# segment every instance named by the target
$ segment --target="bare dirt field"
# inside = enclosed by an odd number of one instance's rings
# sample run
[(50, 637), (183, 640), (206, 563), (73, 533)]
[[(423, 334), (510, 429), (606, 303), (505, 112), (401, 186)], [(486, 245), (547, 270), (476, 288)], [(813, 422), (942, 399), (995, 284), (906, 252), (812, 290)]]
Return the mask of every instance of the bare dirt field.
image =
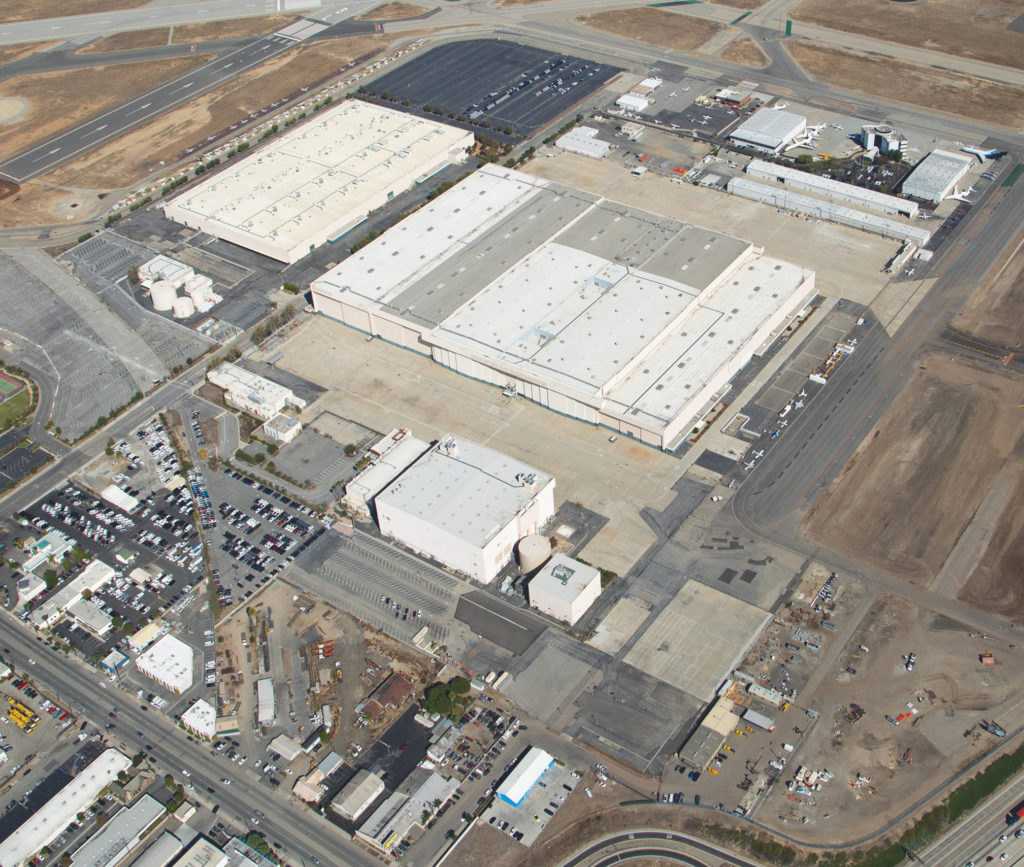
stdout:
[(751, 37), (743, 37), (728, 44), (719, 55), (720, 59), (727, 62), (754, 68), (765, 68), (770, 64), (767, 56)]
[(0, 200), (0, 228), (16, 228), (22, 226), (48, 226), (66, 222), (70, 223), (90, 219), (101, 213), (105, 207), (104, 202), (97, 196), (104, 191), (55, 187), (49, 184), (30, 181), (21, 186), (16, 195)]
[(494, 5), (500, 7), (523, 5), (529, 5), (540, 2), (548, 2), (548, 0), (495, 0)]
[(85, 46), (76, 53), (80, 54), (99, 53), (159, 46), (168, 44), (170, 37), (170, 28), (162, 27), (142, 30), (124, 32), (101, 38)]
[(11, 45), (0, 47), (0, 65), (11, 63), (35, 53), (47, 50), (58, 44), (57, 42), (50, 42), (46, 43), (38, 43)]
[(1017, 346), (1021, 341), (1020, 324), (1024, 311), (1024, 247), (1009, 262), (998, 278), (988, 283), (982, 283), (969, 299), (952, 323), (954, 328), (1000, 345), (1011, 347)]
[[(979, 608), (1018, 618), (1024, 612), (1024, 587), (1020, 578), (1024, 573), (1024, 547), (1020, 546), (1024, 530), (1024, 473), (1018, 472), (1016, 480), (981, 558), (966, 585), (958, 594), (959, 598)], [(1024, 449), (1019, 442), (1014, 454), (1019, 469), (1023, 465)]]
[(427, 7), (401, 2), (387, 2), (359, 16), (354, 20), (368, 20), (372, 21), (402, 19), (419, 15), (429, 11)]
[[(850, 90), (931, 109), (940, 106), (949, 113), (1015, 128), (1024, 124), (1024, 90), (956, 73), (927, 68), (853, 51), (824, 48), (799, 39), (787, 44), (789, 52), (805, 71), (820, 81)], [(888, 3), (884, 6), (916, 5)], [(893, 87), (894, 80), (899, 82), (898, 88)]]
[[(976, 725), (980, 720), (1012, 718), (1011, 707), (1018, 702), (1024, 668), (1007, 654), (1024, 651), (992, 648), (966, 625), (921, 608), (898, 596), (884, 595), (876, 598), (835, 666), (812, 697), (798, 696), (801, 704), (817, 709), (822, 716), (802, 737), (794, 733), (790, 742), (798, 747), (757, 817), (782, 830), (799, 822), (801, 839), (839, 842), (856, 838), (878, 826), (879, 816), (898, 813), (917, 800), (923, 791), (952, 775), (997, 742)], [(826, 768), (834, 775), (818, 792), (789, 796), (784, 787), (799, 764), (815, 770)], [(978, 655), (987, 648), (996, 653), (997, 664), (983, 667)], [(911, 672), (906, 669), (905, 656), (914, 652), (917, 661)], [(865, 711), (855, 722), (849, 718), (855, 704)], [(871, 779), (857, 785), (857, 773)], [(900, 722), (896, 727), (886, 715)]]
[(110, 107), (118, 105), (131, 98), (204, 63), (207, 58), (194, 56), (169, 61), (143, 62), (84, 70), (79, 69), (22, 76), (10, 79), (0, 84), (0, 95), (29, 100), (30, 108), (17, 124), (0, 128), (0, 155), (11, 156)]
[(1013, 67), (1024, 67), (1024, 34), (1007, 30), (1008, 25), (1024, 13), (1019, 0), (920, 0), (912, 3), (882, 2), (875, 0), (805, 0), (790, 11), (791, 17), (833, 29)]
[(751, 10), (760, 8), (767, 0), (709, 0), (717, 5), (722, 5), (744, 10)]
[(697, 48), (724, 29), (724, 25), (715, 22), (650, 7), (634, 7), (584, 15), (578, 18), (579, 23), (621, 36), (648, 44), (685, 51)]
[[(1020, 384), (1013, 376), (942, 355), (928, 357), (834, 481), (814, 506), (801, 526), (804, 535), (869, 565), (881, 567), (912, 582), (928, 586), (933, 581), (1024, 431), (1024, 420), (1016, 406), (1020, 402)], [(1005, 577), (1019, 586), (1023, 578), (1018, 572)]]
[(112, 189), (129, 185), (159, 169), (160, 162), (172, 160), (187, 146), (203, 140), (269, 103), (293, 93), (303, 85), (321, 78), (342, 67), (350, 60), (385, 49), (386, 43), (383, 35), (347, 38), (299, 46), (280, 58), (275, 58), (225, 84), (192, 100), (186, 105), (166, 113), (154, 121), (49, 173), (45, 178), (53, 184)]
[(135, 8), (145, 5), (145, 0), (77, 0), (71, 5), (64, 0), (18, 0), (18, 2), (5, 3), (0, 10), (0, 22), (9, 22), (41, 19), (71, 15), (104, 12)]

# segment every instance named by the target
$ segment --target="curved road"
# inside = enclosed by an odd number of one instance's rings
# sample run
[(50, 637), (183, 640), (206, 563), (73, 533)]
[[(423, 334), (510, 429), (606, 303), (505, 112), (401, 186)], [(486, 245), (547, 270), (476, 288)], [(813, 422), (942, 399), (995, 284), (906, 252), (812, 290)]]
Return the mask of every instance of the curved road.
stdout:
[[(736, 855), (688, 835), (668, 830), (652, 830), (647, 829), (616, 834), (590, 845), (563, 863), (563, 867), (578, 867), (596, 856), (600, 856), (598, 860), (589, 863), (587, 867), (595, 867), (644, 858), (657, 857), (698, 867), (709, 867), (709, 863), (684, 852), (664, 846), (658, 846), (654, 843), (664, 841), (688, 847), (706, 855), (717, 864), (726, 863), (742, 867), (760, 867), (759, 863)], [(602, 856), (604, 850), (613, 850)], [(650, 845), (636, 845), (642, 843)]]

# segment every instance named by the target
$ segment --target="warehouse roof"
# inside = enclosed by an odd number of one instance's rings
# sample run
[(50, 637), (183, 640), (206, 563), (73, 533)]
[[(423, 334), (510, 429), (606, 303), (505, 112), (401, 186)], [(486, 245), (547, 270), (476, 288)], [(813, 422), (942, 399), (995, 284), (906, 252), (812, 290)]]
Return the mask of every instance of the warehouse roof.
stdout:
[(405, 512), (477, 546), (483, 547), (546, 486), (553, 480), (552, 476), (534, 468), (517, 459), (470, 440), (456, 438), (449, 434), (401, 475), (399, 479), (378, 494), (374, 501)]
[(73, 862), (84, 867), (105, 867), (119, 863), (138, 843), (142, 835), (166, 812), (164, 805), (149, 795), (143, 795), (129, 808), (120, 810), (97, 832), (90, 837), (73, 855)]
[(118, 750), (108, 749), (103, 752), (52, 797), (13, 833), (0, 843), (0, 865), (18, 865), (35, 854), (59, 835), (78, 814), (89, 807), (103, 789), (116, 779), (119, 772), (126, 770), (132, 765), (130, 759)]
[(601, 575), (597, 569), (560, 553), (555, 553), (530, 582), (530, 591), (535, 593), (537, 589), (542, 589), (549, 595), (571, 602), (577, 599), (582, 591)]
[(213, 707), (203, 699), (197, 699), (181, 716), (181, 721), (183, 725), (202, 736), (212, 739), (215, 735), (216, 713)]
[(353, 480), (347, 483), (345, 488), (346, 502), (354, 509), (361, 510), (384, 488), (424, 454), (429, 447), (427, 443), (413, 436), (404, 436), (399, 443), (383, 454)]
[(762, 108), (746, 120), (731, 133), (730, 137), (771, 149), (775, 149), (787, 143), (800, 134), (806, 126), (806, 118), (787, 111)]
[(419, 174), (446, 162), (454, 148), (463, 150), (472, 143), (473, 134), (439, 122), (358, 100), (346, 100), (287, 132), (245, 158), (236, 161), (164, 206), (168, 218), (191, 224), (201, 220), (215, 234), (230, 233), (277, 251), (276, 257), (288, 262), (294, 257), (287, 255), (311, 236), (345, 230), (355, 220), (364, 219), (368, 203), (398, 184), (408, 187)]
[(512, 805), (518, 807), (529, 792), (554, 761), (553, 756), (538, 747), (531, 747), (523, 756), (496, 790), (496, 795), (503, 800)]
[(342, 816), (350, 820), (356, 820), (384, 790), (385, 786), (380, 777), (363, 768), (345, 785), (331, 803), (331, 807)]

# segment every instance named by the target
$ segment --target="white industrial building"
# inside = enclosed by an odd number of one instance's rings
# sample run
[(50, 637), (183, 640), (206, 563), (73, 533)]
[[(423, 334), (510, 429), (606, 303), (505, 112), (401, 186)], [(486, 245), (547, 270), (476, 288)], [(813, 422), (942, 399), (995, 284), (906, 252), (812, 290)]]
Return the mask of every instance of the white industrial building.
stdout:
[(667, 449), (674, 449), (726, 391), (729, 380), (783, 329), (814, 294), (814, 272), (767, 256), (748, 242), (603, 199), (598, 196), (491, 164), (480, 170), (311, 283), (316, 311), (400, 346), (430, 354), (435, 361), (469, 377), (509, 390), (551, 409)]
[(37, 628), (48, 629), (59, 621), (69, 607), (82, 598), (85, 592), (95, 593), (108, 583), (116, 574), (114, 569), (99, 560), (92, 560), (78, 576), (60, 587), (36, 609), (32, 611), (29, 619)]
[(937, 204), (950, 195), (959, 181), (966, 175), (974, 163), (970, 157), (941, 150), (935, 150), (928, 154), (903, 182), (902, 191), (904, 195)]
[(29, 554), (21, 567), (26, 574), (33, 573), (42, 566), (50, 567), (53, 563), (59, 564), (64, 558), (65, 554), (75, 546), (71, 538), (59, 530), (51, 529), (40, 539), (34, 542), (26, 543), (23, 550)]
[(181, 716), (181, 722), (190, 732), (212, 741), (216, 733), (216, 712), (213, 706), (203, 699), (197, 699)]
[(553, 555), (529, 583), (528, 595), (531, 606), (554, 618), (574, 625), (579, 619), (598, 598), (601, 592), (601, 575), (597, 569), (560, 553)]
[(74, 777), (0, 844), (0, 864), (15, 867), (31, 858), (60, 835), (79, 813), (88, 809), (104, 789), (116, 780), (119, 772), (128, 770), (131, 766), (131, 759), (116, 749), (107, 749)]
[[(403, 783), (403, 787), (412, 786), (412, 792), (397, 791), (382, 803), (356, 831), (356, 836), (380, 851), (389, 852), (417, 826), (425, 824), (423, 816), (432, 817), (440, 807), (449, 800), (459, 786), (458, 779), (445, 778), (431, 771), (426, 771), (421, 767), (414, 770)], [(423, 778), (422, 783), (413, 786), (411, 780)]]
[(461, 574), (487, 585), (511, 560), (516, 541), (539, 530), (553, 515), (555, 478), (520, 461), (475, 442), (446, 435), (374, 498), (373, 505), (381, 533)]
[(141, 795), (130, 808), (120, 810), (98, 831), (73, 853), (72, 862), (79, 867), (113, 867), (125, 860), (138, 845), (152, 826), (166, 814), (165, 806), (149, 795)]
[(77, 625), (85, 629), (94, 635), (101, 638), (111, 630), (113, 621), (111, 616), (102, 610), (93, 600), (81, 598), (67, 607), (66, 614), (74, 620)]
[(880, 125), (863, 125), (858, 138), (859, 142), (864, 149), (870, 151), (874, 150), (884, 155), (897, 152), (905, 156), (908, 149), (908, 140), (890, 125), (878, 124)]
[(207, 377), (210, 382), (224, 390), (226, 403), (260, 419), (271, 420), (287, 407), (300, 410), (306, 407), (306, 401), (296, 396), (290, 389), (229, 362), (225, 362), (208, 372)]
[(354, 821), (384, 792), (385, 788), (383, 781), (375, 774), (363, 768), (344, 786), (331, 802), (331, 808), (346, 820)]
[(788, 189), (771, 186), (743, 177), (733, 177), (728, 181), (727, 190), (732, 194), (769, 204), (777, 208), (803, 213), (821, 219), (901, 241), (910, 240), (919, 246), (925, 246), (932, 234), (924, 228), (855, 209), (836, 203), (793, 192)]
[(762, 108), (737, 127), (728, 137), (738, 146), (769, 153), (778, 154), (806, 131), (806, 118), (787, 111)]
[(553, 756), (538, 747), (531, 747), (518, 762), (498, 787), (495, 793), (497, 797), (513, 806), (518, 807), (554, 761)]
[(297, 418), (281, 414), (274, 417), (265, 422), (262, 427), (263, 432), (270, 440), (282, 444), (287, 444), (294, 440), (302, 431), (302, 424)]
[[(159, 255), (138, 267), (139, 280), (149, 293), (154, 309), (163, 312), (170, 312), (177, 318), (184, 318), (197, 312), (206, 312), (224, 299), (213, 290), (211, 278), (194, 272), (192, 267), (163, 255)], [(184, 294), (179, 296), (179, 288)]]
[(616, 100), (616, 106), (632, 112), (640, 112), (646, 109), (650, 103), (646, 96), (639, 94), (630, 92), (622, 95)]
[(324, 243), (335, 240), (363, 221), (369, 212), (451, 164), (463, 163), (475, 141), (472, 133), (432, 120), (357, 100), (347, 100), (301, 124), (162, 206), (167, 218), (283, 262), (294, 263)]
[(112, 484), (107, 486), (100, 492), (100, 496), (109, 503), (130, 514), (138, 508), (139, 504), (139, 500), (116, 485)]
[(817, 175), (791, 167), (771, 163), (758, 159), (752, 159), (745, 170), (750, 177), (774, 181), (789, 187), (810, 191), (831, 201), (844, 202), (883, 213), (912, 218), (918, 214), (919, 206), (912, 201)]
[(174, 693), (179, 694), (190, 688), (193, 682), (194, 652), (192, 647), (174, 636), (165, 635), (161, 640), (136, 658), (135, 663), (140, 672), (156, 681)]
[(345, 487), (345, 505), (352, 512), (366, 517), (370, 517), (370, 506), (375, 496), (392, 482), (430, 448), (429, 444), (413, 436), (405, 429), (396, 429), (370, 449), (371, 463)]
[(261, 725), (272, 725), (276, 719), (274, 686), (272, 678), (262, 678), (256, 682), (257, 706), (257, 723)]
[(610, 144), (598, 138), (599, 130), (593, 127), (577, 126), (557, 139), (555, 143), (560, 149), (590, 157), (599, 159), (604, 157), (610, 149)]

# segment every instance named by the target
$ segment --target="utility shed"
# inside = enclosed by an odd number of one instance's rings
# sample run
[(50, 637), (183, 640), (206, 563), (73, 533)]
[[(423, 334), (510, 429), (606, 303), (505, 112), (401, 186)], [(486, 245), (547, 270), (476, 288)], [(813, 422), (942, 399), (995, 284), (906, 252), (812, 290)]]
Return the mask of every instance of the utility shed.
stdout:
[(573, 625), (599, 597), (601, 592), (601, 576), (599, 570), (559, 553), (553, 556), (529, 583), (528, 594), (531, 605), (550, 616)]
[(918, 165), (904, 182), (902, 188), (902, 194), (936, 204), (950, 195), (956, 185), (967, 173), (973, 165), (971, 158), (942, 150), (935, 150), (928, 154)]
[(774, 720), (767, 716), (751, 708), (747, 708), (743, 715), (743, 720), (770, 732), (775, 728)]

